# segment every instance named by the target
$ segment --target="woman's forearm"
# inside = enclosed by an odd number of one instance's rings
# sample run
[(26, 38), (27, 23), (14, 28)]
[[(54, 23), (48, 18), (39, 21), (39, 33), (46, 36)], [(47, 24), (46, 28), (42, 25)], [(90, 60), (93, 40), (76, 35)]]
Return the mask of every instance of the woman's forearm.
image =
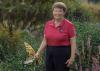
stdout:
[(42, 42), (39, 49), (38, 49), (37, 53), (41, 54), (45, 49), (47, 45), (46, 39), (44, 37), (42, 41)]
[(75, 58), (76, 48), (77, 50), (76, 45), (76, 37), (74, 37), (70, 39), (71, 45), (71, 58), (74, 59)]

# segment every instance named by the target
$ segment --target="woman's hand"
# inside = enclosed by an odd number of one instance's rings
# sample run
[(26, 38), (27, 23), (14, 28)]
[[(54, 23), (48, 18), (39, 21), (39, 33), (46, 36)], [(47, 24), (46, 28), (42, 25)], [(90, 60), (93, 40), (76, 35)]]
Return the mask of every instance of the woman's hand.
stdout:
[(73, 64), (74, 60), (74, 58), (71, 58), (67, 60), (65, 64), (67, 64), (68, 67)]
[(36, 59), (39, 59), (40, 55), (38, 52), (34, 55), (35, 60)]

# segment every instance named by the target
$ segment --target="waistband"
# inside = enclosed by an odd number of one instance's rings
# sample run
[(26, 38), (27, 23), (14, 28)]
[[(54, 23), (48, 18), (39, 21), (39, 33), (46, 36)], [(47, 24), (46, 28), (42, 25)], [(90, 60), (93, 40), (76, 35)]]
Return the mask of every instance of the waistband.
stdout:
[(47, 47), (54, 48), (70, 48), (71, 46), (72, 45), (64, 46), (66, 45), (57, 46), (53, 46), (47, 45)]

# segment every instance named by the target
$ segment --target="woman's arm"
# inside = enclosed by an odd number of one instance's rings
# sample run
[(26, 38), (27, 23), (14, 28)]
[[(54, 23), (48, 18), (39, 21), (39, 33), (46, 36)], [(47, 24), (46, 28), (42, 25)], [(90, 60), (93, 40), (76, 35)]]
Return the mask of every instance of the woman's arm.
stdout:
[(70, 59), (68, 59), (66, 63), (68, 67), (69, 66), (72, 64), (73, 64), (74, 59), (75, 59), (76, 47), (76, 36), (71, 38), (70, 37), (71, 49), (71, 55)]
[(71, 39), (70, 37), (71, 49), (71, 57), (70, 58), (74, 60), (75, 59), (76, 47), (76, 37), (72, 37)]
[(42, 53), (42, 51), (43, 53), (47, 45), (47, 43), (45, 37), (44, 37), (40, 46), (40, 47), (35, 55), (35, 58), (39, 58), (39, 57)]
[(40, 47), (37, 52), (40, 54), (44, 51), (47, 45), (47, 43), (45, 37), (44, 37), (40, 46)]

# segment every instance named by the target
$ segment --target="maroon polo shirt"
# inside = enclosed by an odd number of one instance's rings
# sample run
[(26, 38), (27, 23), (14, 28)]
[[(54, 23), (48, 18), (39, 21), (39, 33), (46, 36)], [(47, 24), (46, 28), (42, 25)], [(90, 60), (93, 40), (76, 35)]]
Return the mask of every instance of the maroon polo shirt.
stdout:
[(63, 20), (60, 24), (59, 26), (55, 27), (54, 22), (54, 20), (50, 20), (46, 22), (44, 30), (44, 35), (46, 39), (47, 43), (47, 45), (52, 46), (67, 46), (71, 45), (70, 42), (70, 38), (74, 37), (75, 35), (76, 37), (76, 32), (75, 27), (71, 22), (66, 19), (63, 19)]

